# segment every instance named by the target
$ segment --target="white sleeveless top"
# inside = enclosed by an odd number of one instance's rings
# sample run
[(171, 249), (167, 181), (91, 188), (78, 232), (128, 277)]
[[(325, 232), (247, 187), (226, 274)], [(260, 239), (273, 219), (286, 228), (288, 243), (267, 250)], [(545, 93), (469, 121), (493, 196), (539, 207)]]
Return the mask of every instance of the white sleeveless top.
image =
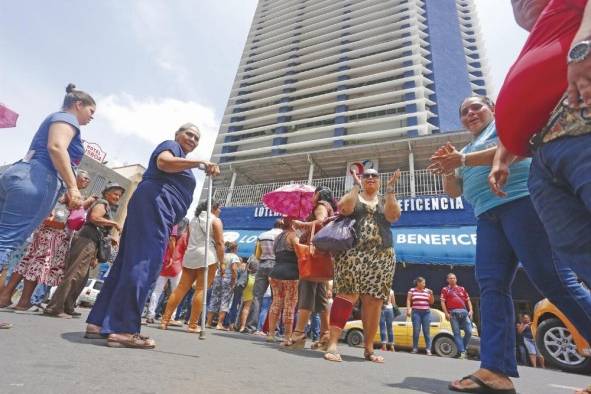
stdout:
[[(205, 260), (206, 247), (205, 243), (206, 239), (206, 230), (207, 212), (203, 211), (199, 216), (195, 217), (190, 221), (189, 228), (189, 236), (188, 245), (183, 260), (183, 267), (190, 269), (205, 268)], [(212, 265), (217, 263), (217, 259), (214, 245), (212, 224), (214, 216), (212, 213), (210, 219), (210, 243), (207, 248), (208, 258), (208, 266)]]

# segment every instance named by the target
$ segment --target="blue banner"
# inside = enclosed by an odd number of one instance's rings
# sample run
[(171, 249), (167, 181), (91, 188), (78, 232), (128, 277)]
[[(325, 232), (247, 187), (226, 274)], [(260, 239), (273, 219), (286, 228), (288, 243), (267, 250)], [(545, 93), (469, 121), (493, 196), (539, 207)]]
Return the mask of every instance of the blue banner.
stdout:
[[(460, 226), (458, 227), (410, 227), (392, 228), (393, 237), (395, 245), (396, 258), (398, 262), (427, 264), (464, 265), (473, 265), (475, 257), (476, 237), (476, 226)], [(262, 231), (254, 230), (226, 230), (223, 237), (227, 241), (235, 241), (238, 245), (238, 254), (242, 257), (248, 257), (253, 254), (257, 238)]]
[[(400, 220), (393, 224), (393, 228), (402, 227), (408, 227), (427, 226), (431, 227), (448, 226), (474, 226), (476, 222), (472, 208), (463, 198), (451, 198), (445, 195), (437, 195), (433, 196), (423, 196), (399, 200), (402, 212)], [(226, 228), (244, 229), (265, 231), (273, 227), (275, 221), (280, 215), (262, 206), (252, 206), (250, 207), (224, 207), (221, 214), (221, 218)]]

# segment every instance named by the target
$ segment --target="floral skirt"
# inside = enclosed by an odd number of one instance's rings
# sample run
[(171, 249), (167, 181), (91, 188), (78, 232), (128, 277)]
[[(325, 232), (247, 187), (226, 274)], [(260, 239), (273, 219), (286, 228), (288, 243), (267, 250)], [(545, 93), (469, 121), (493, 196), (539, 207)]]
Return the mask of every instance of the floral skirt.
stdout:
[(51, 286), (56, 286), (60, 284), (63, 278), (66, 256), (69, 249), (72, 233), (66, 230), (61, 230), (41, 225), (42, 226), (35, 231), (32, 242), (29, 246), (25, 255), (18, 265), (15, 267), (15, 271), (22, 275), (26, 280), (35, 281)]

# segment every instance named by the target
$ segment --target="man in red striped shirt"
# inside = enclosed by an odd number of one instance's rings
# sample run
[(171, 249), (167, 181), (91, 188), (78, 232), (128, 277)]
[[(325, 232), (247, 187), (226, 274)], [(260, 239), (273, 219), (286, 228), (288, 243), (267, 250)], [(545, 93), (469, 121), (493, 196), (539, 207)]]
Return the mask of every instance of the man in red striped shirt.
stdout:
[[(450, 272), (447, 276), (448, 287), (442, 288), (440, 297), (441, 305), (446, 317), (451, 323), (454, 339), (460, 353), (460, 358), (466, 359), (466, 350), (471, 337), (472, 328), (472, 324), (471, 320), (473, 312), (472, 305), (468, 294), (465, 288), (457, 285), (457, 276)], [(464, 330), (464, 336), (462, 339), (461, 331)]]

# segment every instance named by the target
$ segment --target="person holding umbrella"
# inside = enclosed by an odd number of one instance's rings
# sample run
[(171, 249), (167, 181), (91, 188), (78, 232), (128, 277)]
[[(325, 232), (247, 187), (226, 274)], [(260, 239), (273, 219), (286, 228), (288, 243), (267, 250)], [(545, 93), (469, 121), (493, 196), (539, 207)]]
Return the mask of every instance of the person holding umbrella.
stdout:
[(389, 295), (393, 280), (395, 257), (393, 247), (393, 238), (390, 225), (400, 218), (401, 210), (395, 196), (395, 187), (400, 177), (400, 170), (396, 171), (388, 180), (385, 197), (378, 196), (381, 183), (379, 173), (373, 169), (366, 169), (360, 179), (357, 173), (353, 172), (354, 186), (338, 203), (338, 209), (341, 215), (353, 217), (356, 221), (355, 227), (358, 239), (353, 248), (335, 255), (334, 289), (337, 295), (333, 302), (330, 314), (330, 337), (324, 357), (327, 361), (341, 362), (342, 360), (337, 350), (337, 342), (357, 300), (361, 299), (363, 310), (362, 316), (365, 344), (364, 358), (370, 362), (383, 363), (383, 357), (374, 355), (373, 341), (378, 329), (382, 304)]
[(203, 168), (209, 176), (219, 175), (219, 166), (206, 161), (187, 158), (186, 155), (194, 150), (199, 143), (200, 131), (194, 124), (188, 123), (181, 126), (175, 133), (175, 139), (162, 142), (156, 148), (150, 158), (148, 168), (129, 203), (127, 217), (121, 237), (119, 252), (105, 283), (87, 320), (86, 338), (93, 338), (108, 335), (107, 345), (111, 347), (124, 347), (146, 349), (155, 347), (155, 340), (139, 335), (141, 324), (141, 315), (150, 289), (154, 284), (161, 270), (165, 248), (172, 227), (183, 219), (192, 201), (196, 181), (191, 169), (196, 168)]

